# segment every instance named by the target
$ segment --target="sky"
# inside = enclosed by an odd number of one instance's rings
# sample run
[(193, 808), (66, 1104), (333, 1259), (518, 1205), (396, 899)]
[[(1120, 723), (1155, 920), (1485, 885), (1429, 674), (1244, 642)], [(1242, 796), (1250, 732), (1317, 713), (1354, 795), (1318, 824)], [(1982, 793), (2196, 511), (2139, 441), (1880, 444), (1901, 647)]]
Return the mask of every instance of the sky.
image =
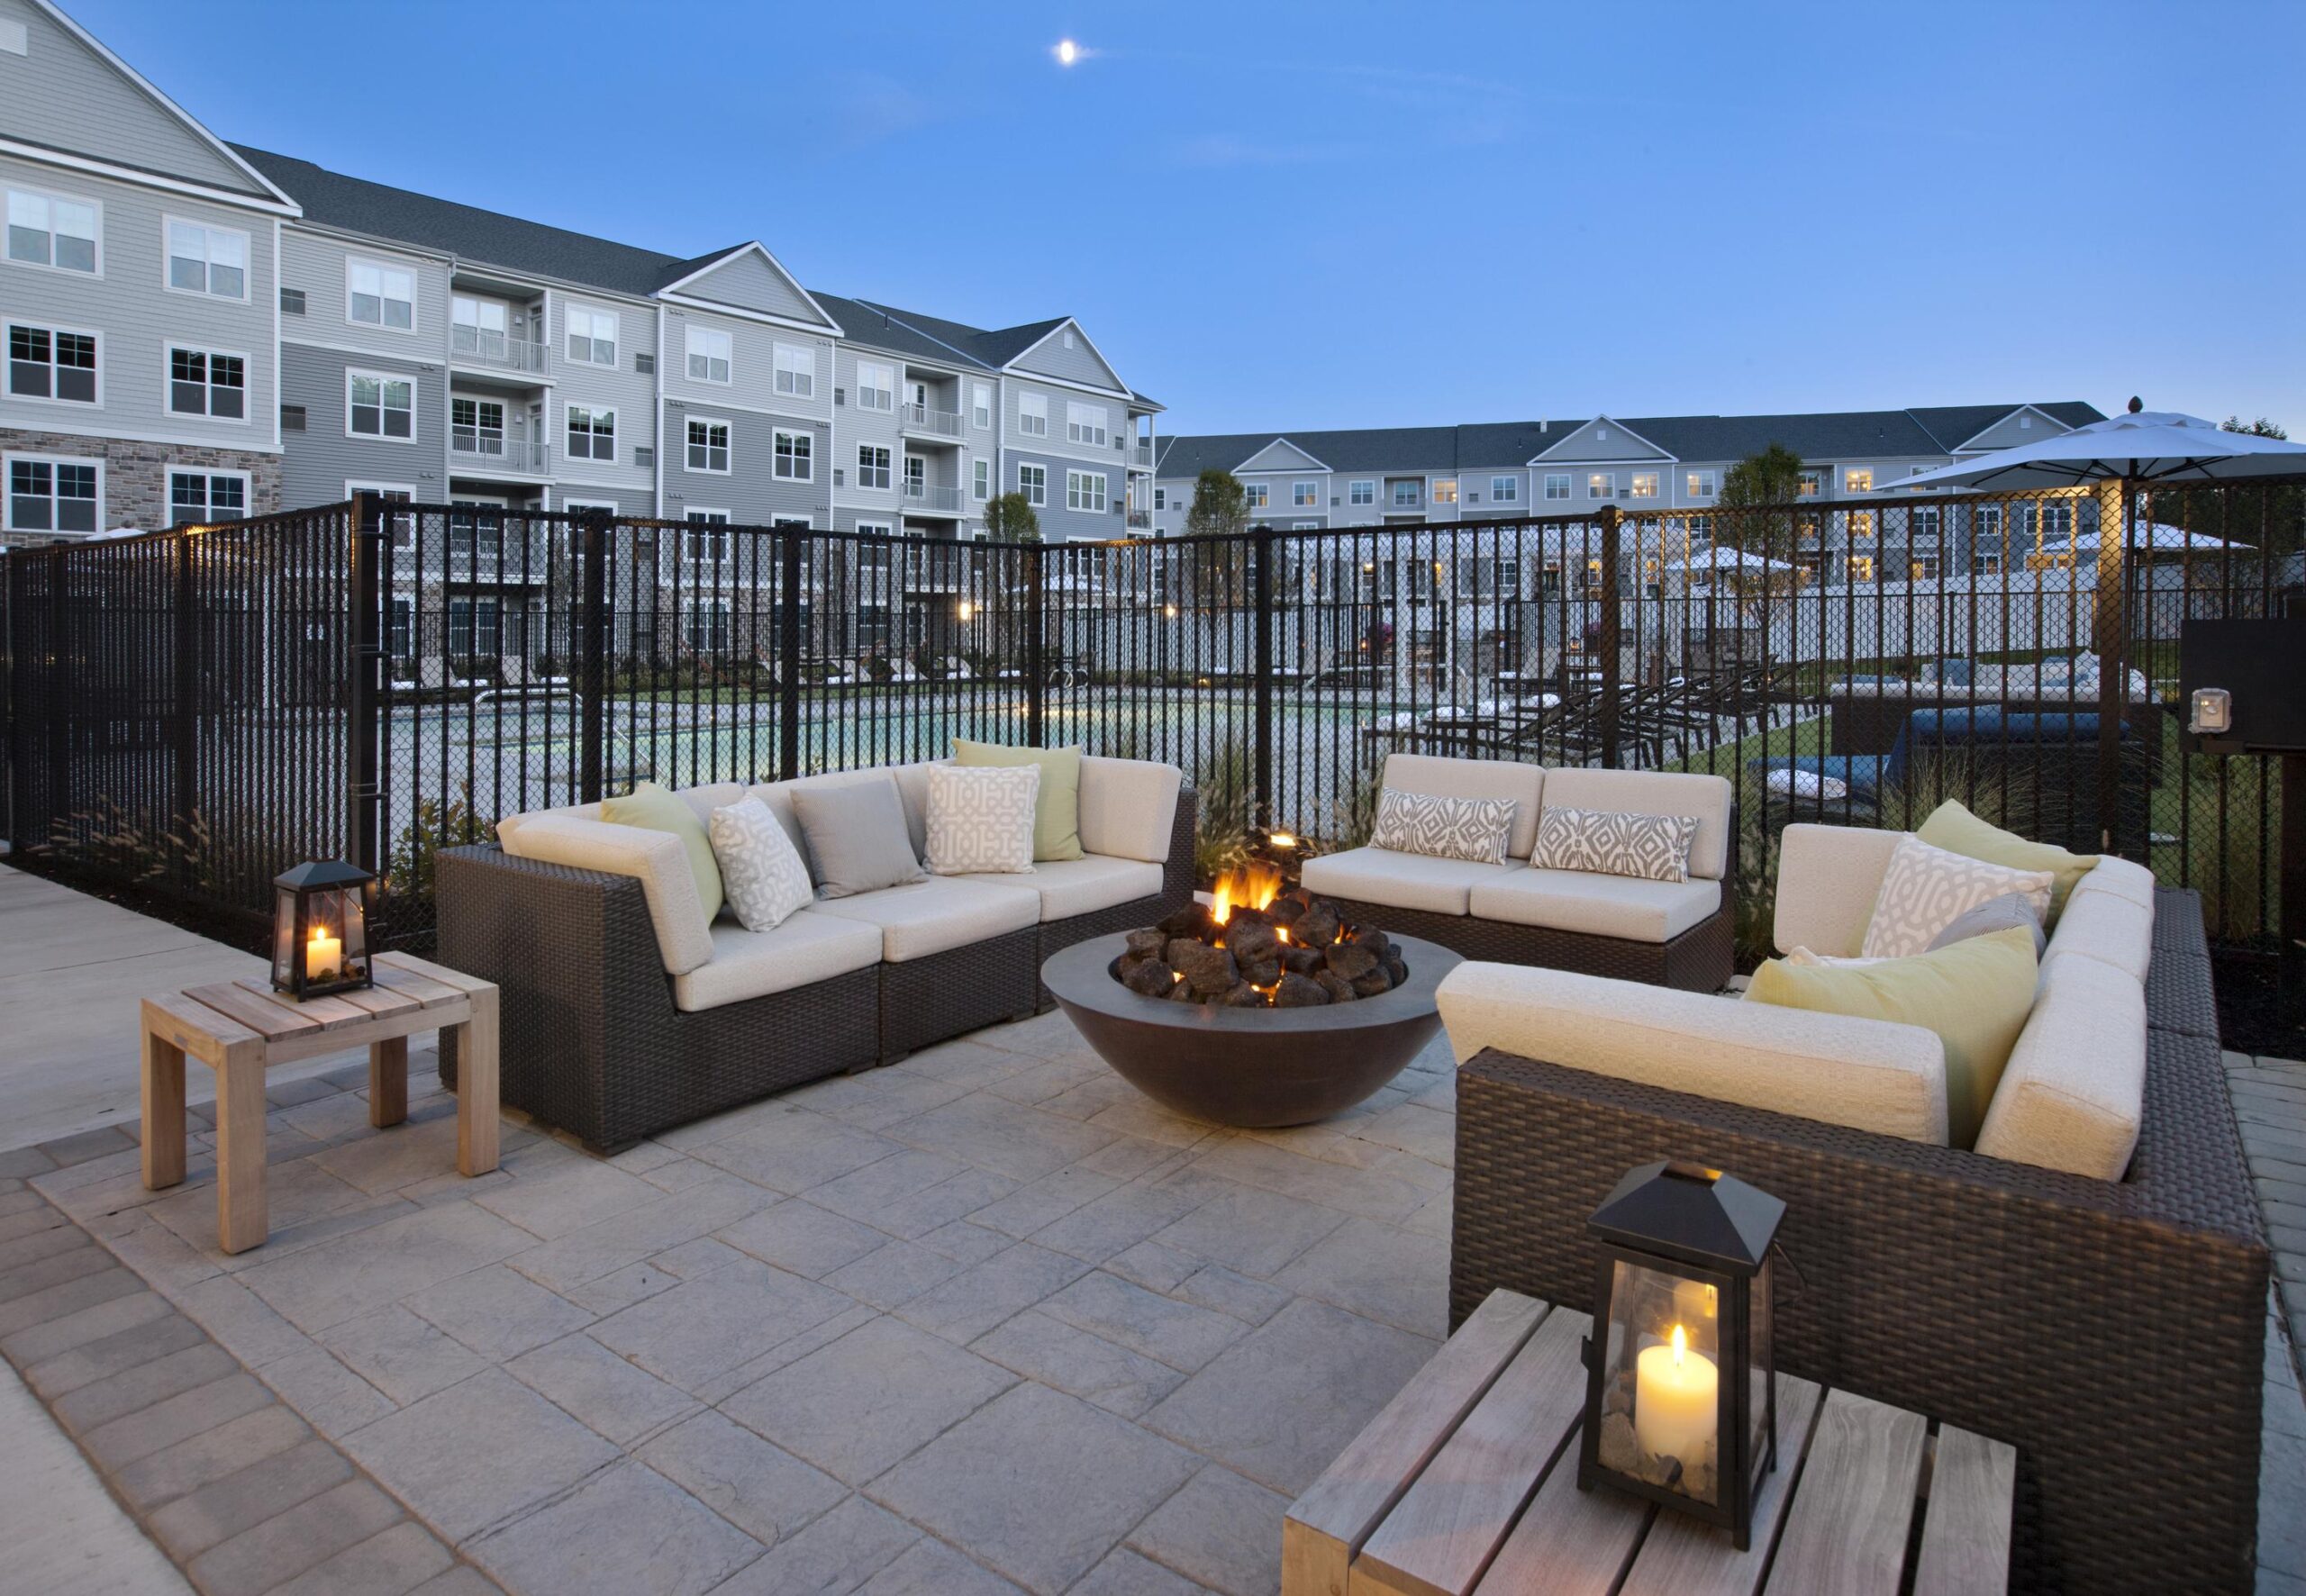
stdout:
[(1162, 403), (1167, 433), (2075, 399), (2274, 420), (2306, 435), (2306, 0), (2249, 4), (1395, 5), (1011, 0), (874, 5), (390, 0), (64, 0), (76, 17), (218, 133), (361, 177), (685, 256), (758, 237), (808, 286), (994, 327), (1070, 313), (1134, 386)]

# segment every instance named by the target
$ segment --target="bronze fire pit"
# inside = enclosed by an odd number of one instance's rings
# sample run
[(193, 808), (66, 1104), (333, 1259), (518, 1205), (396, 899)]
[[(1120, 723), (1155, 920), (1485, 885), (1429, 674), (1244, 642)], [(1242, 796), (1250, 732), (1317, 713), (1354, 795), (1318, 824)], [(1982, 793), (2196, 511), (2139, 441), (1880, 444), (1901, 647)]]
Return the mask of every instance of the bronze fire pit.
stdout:
[(1348, 1003), (1301, 1008), (1236, 1008), (1171, 1002), (1140, 995), (1118, 983), (1112, 970), (1127, 945), (1125, 932), (1089, 939), (1056, 953), (1042, 965), (1041, 979), (1094, 1049), (1121, 1075), (1163, 1106), (1193, 1118), (1242, 1128), (1274, 1128), (1317, 1121), (1358, 1103), (1393, 1079), (1439, 1029), (1435, 988), (1461, 957), (1429, 941), (1395, 935), (1391, 939), (1408, 966), (1407, 982), (1383, 993)]

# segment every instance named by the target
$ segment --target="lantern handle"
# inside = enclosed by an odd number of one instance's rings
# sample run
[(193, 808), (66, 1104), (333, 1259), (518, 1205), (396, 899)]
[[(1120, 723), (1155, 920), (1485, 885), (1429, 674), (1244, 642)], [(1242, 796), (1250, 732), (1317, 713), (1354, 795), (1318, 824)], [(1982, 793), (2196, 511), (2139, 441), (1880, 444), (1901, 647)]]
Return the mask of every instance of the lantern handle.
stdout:
[(1773, 1240), (1769, 1251), (1792, 1276), (1794, 1289), (1786, 1295), (1798, 1298), (1806, 1289), (1806, 1279), (1782, 1242)]

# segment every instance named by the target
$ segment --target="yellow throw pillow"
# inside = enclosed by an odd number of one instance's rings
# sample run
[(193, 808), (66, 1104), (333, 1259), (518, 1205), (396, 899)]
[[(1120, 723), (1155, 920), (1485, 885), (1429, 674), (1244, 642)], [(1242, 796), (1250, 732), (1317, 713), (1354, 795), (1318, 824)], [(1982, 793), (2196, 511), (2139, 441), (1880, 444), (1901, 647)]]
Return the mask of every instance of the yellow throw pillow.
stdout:
[(1033, 858), (1037, 861), (1074, 860), (1085, 857), (1079, 832), (1079, 790), (1083, 752), (1078, 746), (1051, 749), (981, 743), (956, 738), (953, 744), (956, 763), (963, 766), (1012, 766), (1039, 765), (1040, 778), (1035, 802), (1035, 835)]
[(1747, 991), (1747, 1000), (1792, 1008), (1913, 1024), (1938, 1034), (1945, 1048), (1949, 1145), (1967, 1149), (1974, 1145), (2008, 1058), (2029, 1016), (2035, 994), (2037, 966), (2031, 933), (2024, 928), (2011, 928), (1911, 957), (1819, 967), (1773, 959), (1758, 966)]
[(671, 833), (681, 839), (689, 862), (708, 925), (717, 915), (723, 902), (723, 884), (704, 823), (679, 795), (653, 783), (642, 781), (627, 795), (602, 801), (600, 819), (606, 822)]
[(2032, 841), (1982, 820), (1959, 803), (1949, 799), (1932, 812), (1915, 834), (1925, 842), (1949, 852), (2015, 869), (2050, 872), (2054, 877), (2047, 924), (2054, 926), (2069, 893), (2082, 877), (2098, 863), (2098, 856), (2077, 855), (2054, 845)]

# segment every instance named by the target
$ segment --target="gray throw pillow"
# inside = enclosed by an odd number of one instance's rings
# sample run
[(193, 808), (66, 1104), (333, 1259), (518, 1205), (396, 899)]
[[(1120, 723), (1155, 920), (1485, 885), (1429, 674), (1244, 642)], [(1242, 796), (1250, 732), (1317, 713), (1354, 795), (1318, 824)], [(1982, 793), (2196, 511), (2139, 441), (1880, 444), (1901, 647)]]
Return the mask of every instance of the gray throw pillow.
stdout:
[(853, 783), (792, 787), (787, 791), (808, 852), (818, 900), (836, 899), (928, 878), (914, 851), (896, 785), (892, 778), (883, 774)]
[(1972, 938), (2021, 926), (2031, 932), (2038, 964), (2045, 951), (2046, 940), (2041, 923), (2031, 903), (2023, 893), (2011, 893), (1995, 897), (1969, 909), (1947, 924), (1928, 945), (1924, 951), (1933, 951)]

